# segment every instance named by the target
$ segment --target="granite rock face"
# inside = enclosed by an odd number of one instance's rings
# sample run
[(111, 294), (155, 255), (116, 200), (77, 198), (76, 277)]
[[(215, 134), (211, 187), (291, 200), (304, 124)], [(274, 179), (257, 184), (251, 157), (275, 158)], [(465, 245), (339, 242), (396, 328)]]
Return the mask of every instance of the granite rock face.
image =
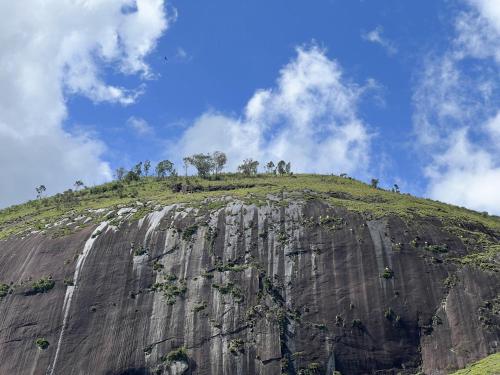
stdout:
[[(500, 340), (499, 318), (495, 311), (499, 302), (500, 278), (496, 272), (458, 266), (450, 259), (465, 255), (466, 249), (461, 239), (447, 232), (438, 220), (405, 222), (396, 216), (374, 220), (313, 199), (283, 204), (270, 196), (266, 206), (247, 205), (232, 199), (215, 209), (174, 205), (162, 208), (137, 221), (125, 222), (116, 227), (104, 222), (66, 237), (54, 238), (38, 233), (0, 241), (0, 283), (11, 285), (10, 293), (0, 300), (0, 374), (273, 374), (332, 374), (335, 370), (345, 374), (443, 374), (499, 350)], [(34, 281), (49, 277), (56, 285), (44, 291), (32, 290)], [(49, 346), (42, 350), (34, 342), (39, 338), (47, 339)]]

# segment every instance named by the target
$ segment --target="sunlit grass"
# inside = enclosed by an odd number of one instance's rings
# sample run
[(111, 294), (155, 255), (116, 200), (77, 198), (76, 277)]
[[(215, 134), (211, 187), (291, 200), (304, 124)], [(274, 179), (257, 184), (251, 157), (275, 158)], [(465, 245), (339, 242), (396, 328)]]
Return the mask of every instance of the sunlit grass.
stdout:
[[(464, 221), (479, 223), (494, 230), (500, 230), (500, 218), (431, 200), (374, 188), (357, 180), (335, 176), (309, 175), (277, 176), (264, 174), (253, 177), (244, 177), (238, 174), (225, 174), (218, 180), (206, 180), (195, 177), (179, 178), (175, 180), (157, 180), (151, 177), (127, 184), (113, 182), (75, 192), (73, 200), (66, 203), (61, 196), (50, 197), (7, 208), (0, 211), (0, 238), (28, 229), (41, 230), (45, 224), (56, 221), (63, 216), (71, 214), (76, 216), (90, 209), (110, 208), (130, 205), (138, 201), (164, 205), (176, 203), (185, 203), (191, 205), (198, 205), (207, 198), (230, 196), (241, 199), (249, 203), (264, 204), (268, 194), (278, 195), (282, 192), (295, 193), (305, 199), (320, 195), (321, 199), (333, 205), (344, 207), (349, 210), (363, 213), (372, 217), (381, 217), (393, 214), (408, 219), (419, 217), (434, 217), (450, 223)], [(175, 182), (197, 186), (205, 191), (189, 193), (177, 193), (172, 191), (171, 186)], [(218, 187), (224, 190), (207, 191)]]
[(500, 374), (500, 353), (496, 353), (489, 356), (475, 363), (468, 366), (466, 368), (453, 373), (452, 375), (496, 375)]

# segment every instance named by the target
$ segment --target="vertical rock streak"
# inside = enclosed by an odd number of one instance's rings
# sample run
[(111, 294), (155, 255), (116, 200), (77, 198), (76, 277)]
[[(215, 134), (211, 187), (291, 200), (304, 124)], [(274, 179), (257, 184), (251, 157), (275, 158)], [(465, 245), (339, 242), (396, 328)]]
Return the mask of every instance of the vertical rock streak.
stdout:
[(47, 370), (47, 374), (54, 374), (55, 369), (60, 351), (61, 345), (67, 325), (69, 314), (74, 293), (78, 285), (79, 277), (81, 270), (90, 251), (99, 234), (105, 229), (108, 223), (103, 221), (93, 232), (85, 244), (82, 253), (78, 257), (78, 258), (73, 278), (73, 286), (67, 286), (63, 304), (63, 320), (58, 340), (54, 359), (51, 365)]
[[(152, 212), (151, 214), (147, 215), (147, 220), (149, 225), (145, 236), (145, 241), (147, 241), (153, 232), (157, 228), (161, 221), (169, 211), (176, 208), (176, 204), (171, 206), (167, 206), (162, 209), (163, 210)], [(141, 222), (139, 224), (139, 229), (142, 225), (143, 221), (141, 218)]]

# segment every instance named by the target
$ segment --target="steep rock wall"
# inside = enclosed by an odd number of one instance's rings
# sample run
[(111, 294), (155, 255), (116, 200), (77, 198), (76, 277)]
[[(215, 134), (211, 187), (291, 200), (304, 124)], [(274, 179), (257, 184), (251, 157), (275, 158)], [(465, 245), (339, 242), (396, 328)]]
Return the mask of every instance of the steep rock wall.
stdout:
[[(161, 208), (137, 222), (125, 221), (116, 228), (105, 222), (66, 237), (53, 239), (40, 233), (0, 241), (0, 283), (12, 283), (12, 293), (0, 300), (0, 374), (228, 374), (331, 373), (336, 370), (344, 374), (413, 374), (420, 368), (427, 374), (441, 374), (497, 351), (500, 337), (498, 315), (488, 312), (492, 304), (498, 303), (499, 279), (498, 274), (467, 267), (459, 268), (449, 259), (466, 253), (462, 240), (444, 230), (439, 221), (415, 221), (409, 224), (396, 217), (374, 220), (324, 204), (319, 200), (294, 200), (285, 204), (277, 197), (270, 197), (267, 205), (256, 207), (231, 199), (220, 209), (197, 208), (175, 205)], [(56, 287), (44, 293), (30, 293), (32, 281), (51, 275)], [(444, 252), (426, 251), (423, 244), (447, 246)], [(49, 342), (49, 347), (42, 351), (34, 343), (41, 336)]]

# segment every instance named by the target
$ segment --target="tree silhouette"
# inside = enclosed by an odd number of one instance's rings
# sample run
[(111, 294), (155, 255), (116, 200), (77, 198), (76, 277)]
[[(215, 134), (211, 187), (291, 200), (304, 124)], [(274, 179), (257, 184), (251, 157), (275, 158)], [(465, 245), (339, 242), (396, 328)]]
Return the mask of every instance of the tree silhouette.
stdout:
[(37, 189), (35, 189), (37, 193), (37, 199), (41, 199), (42, 195), (46, 190), (46, 189), (45, 185), (41, 185), (37, 187), (35, 188)]
[(216, 176), (221, 172), (225, 165), (227, 161), (227, 157), (226, 154), (220, 151), (215, 151), (212, 156), (213, 161), (215, 166), (215, 174)]
[(174, 165), (171, 161), (167, 160), (163, 160), (158, 163), (156, 167), (156, 172), (158, 180), (159, 179), (165, 178), (167, 175), (171, 176), (176, 174), (175, 170)]
[(286, 172), (286, 162), (283, 160), (278, 161), (277, 170), (280, 175), (284, 175)]
[(276, 169), (275, 165), (273, 161), (269, 161), (266, 165), (266, 172), (270, 174), (276, 174)]
[(256, 175), (257, 173), (257, 168), (259, 164), (259, 162), (252, 159), (245, 159), (242, 164), (238, 167), (238, 171), (245, 175), (246, 176)]
[(144, 175), (147, 177), (148, 176), (151, 165), (151, 162), (149, 160), (145, 160), (147, 161), (144, 161), (144, 165), (143, 167), (144, 171)]
[(83, 181), (79, 180), (77, 180), (76, 182), (75, 180), (74, 186), (76, 191), (80, 188), (84, 187), (84, 185)]

